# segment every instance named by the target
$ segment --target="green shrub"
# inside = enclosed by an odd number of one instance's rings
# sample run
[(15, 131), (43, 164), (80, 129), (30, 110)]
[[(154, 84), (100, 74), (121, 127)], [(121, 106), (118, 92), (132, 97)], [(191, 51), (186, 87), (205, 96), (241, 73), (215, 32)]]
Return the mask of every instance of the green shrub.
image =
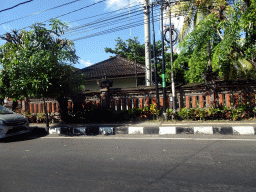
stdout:
[(182, 108), (178, 113), (178, 114), (181, 118), (182, 119), (186, 119), (184, 120), (188, 119), (188, 111), (186, 107)]
[(157, 117), (158, 119), (160, 111), (161, 110), (158, 110), (156, 105), (154, 104), (150, 104), (149, 111), (153, 116), (153, 118)]
[(170, 118), (170, 116), (173, 115), (173, 109), (167, 108), (166, 111), (168, 118), (169, 120)]

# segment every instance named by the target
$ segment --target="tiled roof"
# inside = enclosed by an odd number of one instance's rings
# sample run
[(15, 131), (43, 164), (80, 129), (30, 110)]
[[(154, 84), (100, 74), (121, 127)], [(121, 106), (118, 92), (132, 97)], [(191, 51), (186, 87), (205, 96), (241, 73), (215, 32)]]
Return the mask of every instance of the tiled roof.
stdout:
[[(135, 62), (122, 57), (118, 55), (116, 56), (101, 62), (95, 64), (85, 68), (81, 69), (81, 72), (85, 74), (87, 78), (91, 79), (95, 79), (104, 77), (105, 75), (109, 78), (110, 77), (115, 77), (126, 76), (135, 75)], [(145, 66), (138, 63), (137, 64), (137, 75), (145, 74)]]

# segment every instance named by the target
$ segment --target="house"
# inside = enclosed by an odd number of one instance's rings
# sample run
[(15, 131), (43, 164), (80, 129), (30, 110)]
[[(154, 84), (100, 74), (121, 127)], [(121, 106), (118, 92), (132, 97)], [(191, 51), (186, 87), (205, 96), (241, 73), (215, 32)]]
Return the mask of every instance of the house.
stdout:
[(137, 85), (140, 87), (145, 87), (145, 72), (146, 70), (144, 65), (138, 63), (137, 62), (135, 67), (135, 62), (127, 59), (118, 55), (108, 59), (90, 66), (82, 69), (81, 68), (81, 72), (84, 73), (87, 79), (85, 86), (86, 91), (87, 90), (94, 91), (99, 91), (100, 89), (100, 83), (106, 75), (107, 79), (113, 81), (113, 85), (112, 88), (121, 88), (136, 87), (136, 72), (137, 74)]

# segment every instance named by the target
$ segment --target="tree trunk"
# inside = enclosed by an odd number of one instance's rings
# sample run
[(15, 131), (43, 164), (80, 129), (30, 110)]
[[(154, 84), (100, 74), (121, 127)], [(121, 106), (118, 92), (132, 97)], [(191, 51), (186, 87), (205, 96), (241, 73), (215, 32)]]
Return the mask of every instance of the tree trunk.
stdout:
[(67, 103), (67, 98), (65, 97), (61, 97), (63, 98), (58, 98), (57, 100), (59, 104), (60, 108), (60, 116), (62, 121), (65, 121), (67, 117), (67, 112), (68, 112), (67, 108), (68, 104)]
[(44, 106), (45, 113), (46, 117), (46, 127), (48, 133), (49, 131), (49, 121), (47, 108), (45, 100), (45, 98), (43, 98)]

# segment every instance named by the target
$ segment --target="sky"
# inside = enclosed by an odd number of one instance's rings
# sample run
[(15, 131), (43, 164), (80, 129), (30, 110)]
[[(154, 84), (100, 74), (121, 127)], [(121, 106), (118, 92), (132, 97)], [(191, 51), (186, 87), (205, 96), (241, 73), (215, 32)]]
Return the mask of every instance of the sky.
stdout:
[[(75, 64), (74, 66), (80, 69), (105, 60), (114, 55), (105, 52), (105, 47), (115, 48), (116, 43), (115, 39), (119, 37), (124, 41), (130, 38), (138, 37), (139, 43), (144, 44), (143, 6), (142, 3), (143, 0), (4, 0), (0, 1), (0, 36), (14, 29), (19, 30), (21, 29), (30, 30), (29, 26), (33, 24), (43, 22), (46, 26), (50, 23), (47, 20), (58, 17), (61, 21), (69, 24), (69, 30), (65, 32), (61, 38), (66, 38), (74, 42), (76, 53), (79, 57), (79, 63)], [(156, 42), (161, 39), (159, 20), (159, 5), (154, 10)], [(173, 21), (175, 28), (180, 28), (182, 25), (182, 18), (177, 17)], [(0, 46), (6, 42), (0, 39)], [(21, 3), (26, 2), (28, 3), (21, 4)]]

